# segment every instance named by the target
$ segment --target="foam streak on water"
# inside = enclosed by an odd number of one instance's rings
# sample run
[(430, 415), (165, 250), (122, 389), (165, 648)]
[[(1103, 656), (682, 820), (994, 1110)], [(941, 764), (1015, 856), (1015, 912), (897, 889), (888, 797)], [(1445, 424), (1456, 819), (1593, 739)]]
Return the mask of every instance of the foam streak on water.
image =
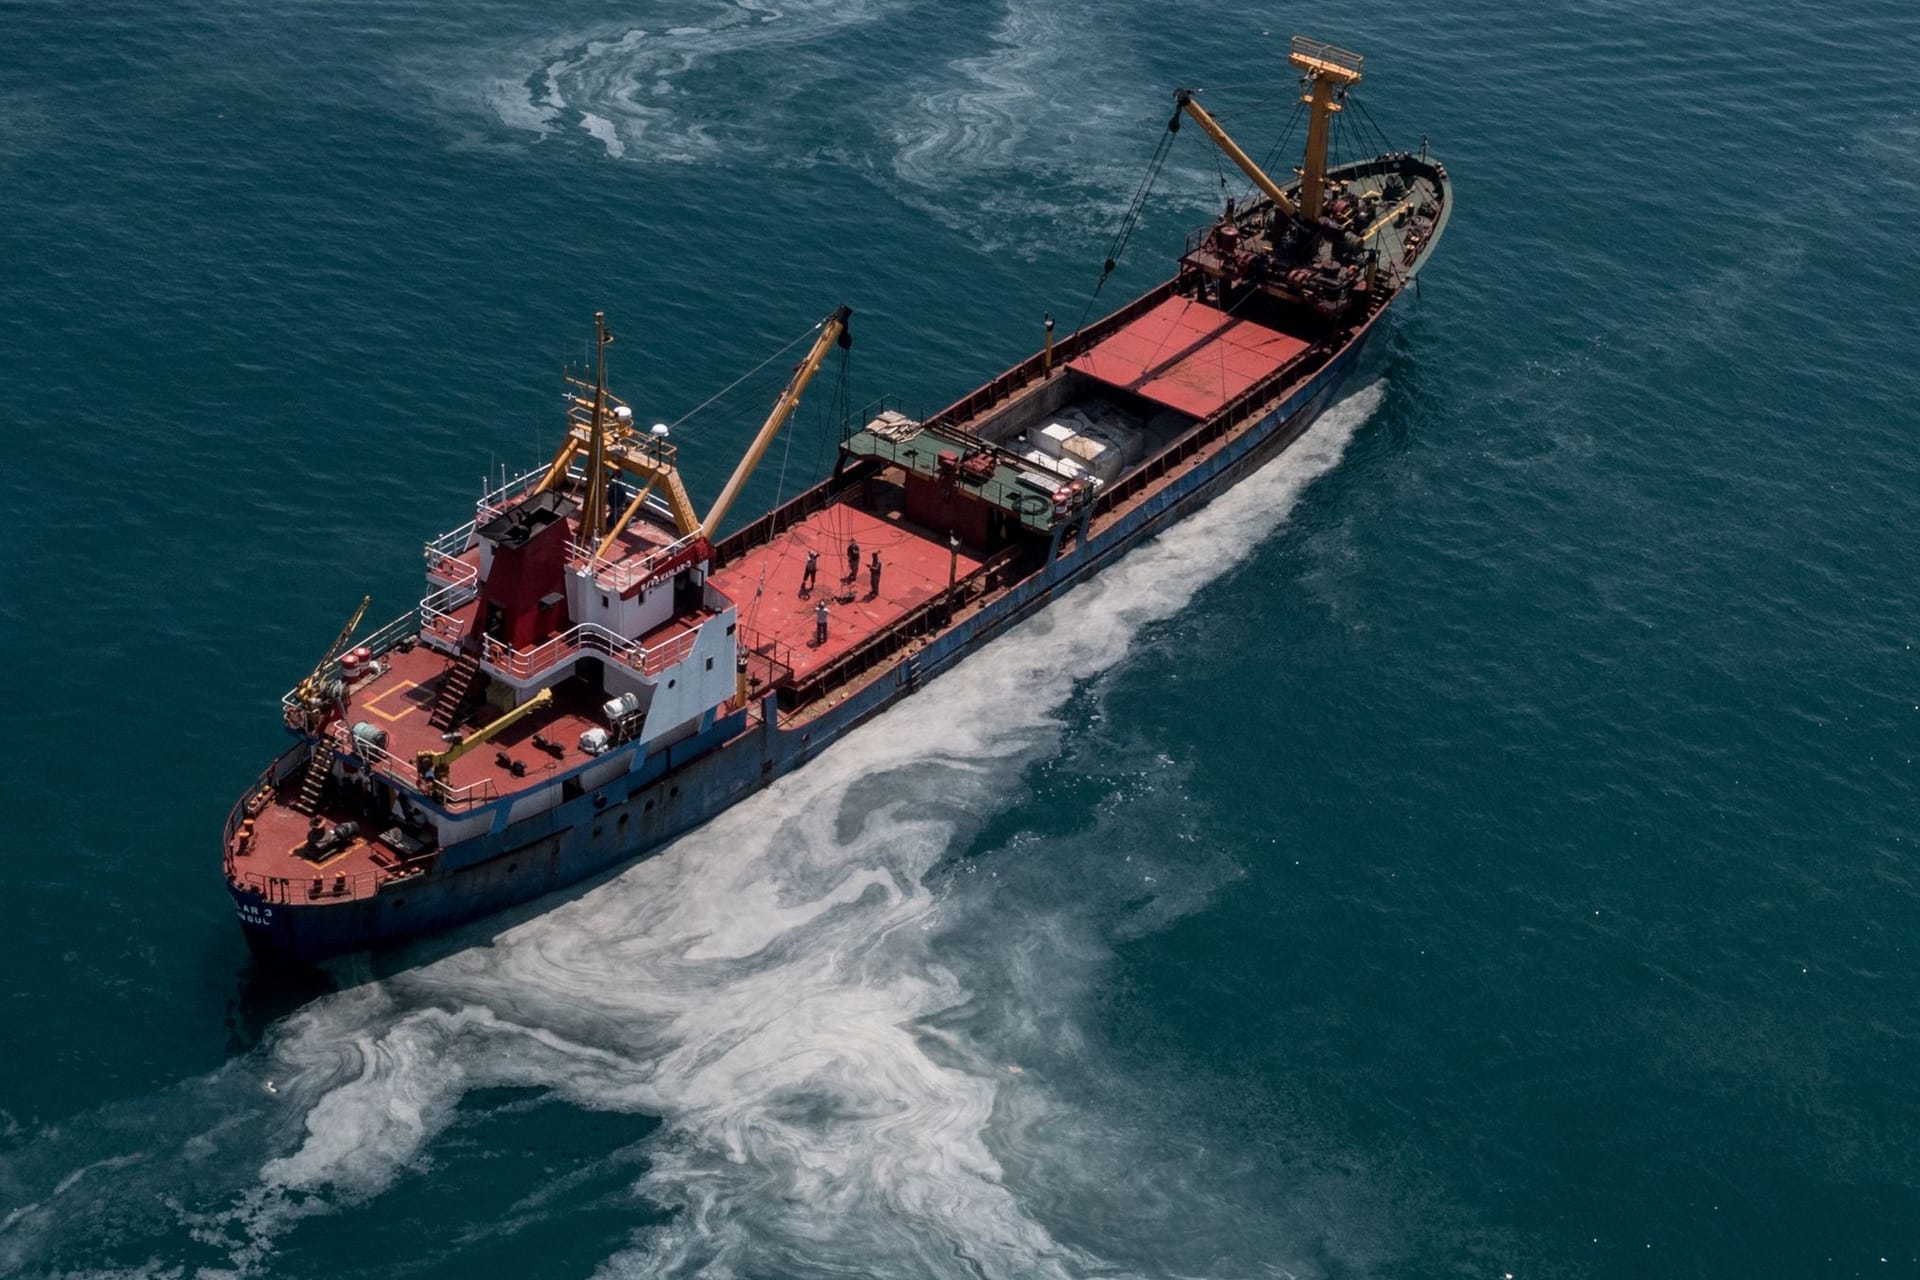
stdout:
[(661, 1116), (638, 1193), (678, 1212), (602, 1264), (605, 1275), (821, 1275), (842, 1273), (1016, 1277), (1107, 1274), (1104, 1263), (1057, 1241), (1027, 1213), (988, 1143), (997, 1090), (992, 1045), (938, 1053), (918, 1024), (969, 999), (931, 944), (935, 927), (969, 899), (936, 895), (925, 875), (1058, 739), (1057, 712), (1078, 681), (1113, 667), (1144, 627), (1173, 613), (1283, 521), (1304, 487), (1333, 466), (1380, 396), (1377, 387), (1344, 402), (1277, 462), (781, 782), (604, 886), (478, 947), (419, 970), (323, 1000), (287, 1020), (268, 1049), (222, 1087), (252, 1090), (273, 1078), (278, 1098), (304, 1111), (300, 1135), (222, 1210), (187, 1213), (191, 1226), (242, 1272), (262, 1267), (292, 1223), (377, 1196), (425, 1158), (469, 1091), (509, 1085), (547, 1090), (582, 1108)]
[(722, 3), (682, 4), (649, 10), (650, 25), (578, 31), (480, 55), (484, 69), (450, 73), (442, 66), (424, 73), (445, 83), (440, 95), (459, 113), (478, 108), (504, 129), (543, 137), (564, 128), (578, 128), (601, 144), (611, 158), (658, 163), (689, 163), (721, 153), (728, 145), (755, 149), (770, 117), (761, 99), (686, 94), (685, 81), (703, 68), (740, 63), (755, 56), (775, 58), (875, 16), (865, 2), (760, 4), (745, 0)]

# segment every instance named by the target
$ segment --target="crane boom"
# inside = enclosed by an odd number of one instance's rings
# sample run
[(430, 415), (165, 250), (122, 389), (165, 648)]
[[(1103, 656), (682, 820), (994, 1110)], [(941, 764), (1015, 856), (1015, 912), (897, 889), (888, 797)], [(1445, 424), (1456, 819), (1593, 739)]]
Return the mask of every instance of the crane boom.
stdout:
[(346, 648), (370, 604), (371, 596), (367, 595), (337, 635), (313, 670), (294, 690), (294, 697), (302, 703), (314, 703), (328, 667)]
[(843, 304), (824, 322), (807, 356), (797, 367), (766, 420), (702, 523), (700, 531), (705, 538), (713, 538), (728, 510), (772, 441), (797, 405), (804, 390), (834, 344), (850, 345), (847, 323), (852, 311)]
[(1193, 119), (1216, 145), (1271, 201), (1277, 210), (1288, 217), (1298, 217), (1300, 211), (1294, 203), (1270, 177), (1243, 151), (1203, 107), (1194, 98), (1193, 91), (1179, 88), (1175, 93), (1176, 107)]
[(481, 745), (520, 720), (548, 706), (553, 700), (552, 689), (542, 689), (532, 698), (440, 752), (419, 752), (415, 759), (416, 767), (423, 776), (429, 776), (444, 768), (471, 750)]

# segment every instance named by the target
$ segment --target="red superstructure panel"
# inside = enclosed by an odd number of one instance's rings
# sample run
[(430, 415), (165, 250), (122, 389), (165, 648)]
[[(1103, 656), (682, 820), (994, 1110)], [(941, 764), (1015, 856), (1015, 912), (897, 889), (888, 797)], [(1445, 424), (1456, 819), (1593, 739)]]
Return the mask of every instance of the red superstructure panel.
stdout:
[(1176, 297), (1167, 300), (1069, 363), (1071, 367), (1096, 379), (1201, 419), (1211, 414), (1247, 388), (1277, 370), (1306, 350), (1310, 343), (1193, 300)]

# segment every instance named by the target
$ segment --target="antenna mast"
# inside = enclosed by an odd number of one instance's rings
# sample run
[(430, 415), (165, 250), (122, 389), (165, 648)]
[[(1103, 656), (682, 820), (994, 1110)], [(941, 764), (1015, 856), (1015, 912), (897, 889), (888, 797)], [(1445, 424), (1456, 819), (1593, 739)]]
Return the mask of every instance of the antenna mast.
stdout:
[(589, 547), (599, 540), (605, 531), (607, 515), (605, 428), (604, 422), (607, 396), (605, 349), (614, 339), (607, 327), (603, 312), (595, 312), (597, 369), (590, 433), (587, 487), (580, 519), (578, 544)]
[(1333, 114), (1343, 110), (1343, 100), (1351, 86), (1360, 82), (1363, 57), (1355, 52), (1301, 36), (1293, 36), (1289, 62), (1302, 72), (1303, 100), (1311, 111), (1300, 193), (1302, 213), (1315, 223), (1323, 217), (1329, 125)]

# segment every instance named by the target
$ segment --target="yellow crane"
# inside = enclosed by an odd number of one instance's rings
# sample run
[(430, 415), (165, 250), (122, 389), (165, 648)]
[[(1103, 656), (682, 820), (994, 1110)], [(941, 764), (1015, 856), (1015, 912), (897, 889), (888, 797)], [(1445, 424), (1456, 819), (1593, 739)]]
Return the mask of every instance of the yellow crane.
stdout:
[(542, 689), (532, 698), (440, 752), (421, 751), (416, 755), (415, 762), (422, 779), (431, 781), (438, 792), (444, 785), (444, 772), (451, 763), (528, 716), (549, 706), (554, 701), (551, 689)]
[[(634, 429), (629, 409), (606, 392), (604, 347), (613, 340), (602, 313), (595, 314), (597, 364), (594, 384), (573, 383), (593, 396), (573, 396), (570, 430), (534, 491), (540, 492), (564, 483), (574, 463), (584, 456), (586, 488), (581, 502), (579, 544), (597, 558), (605, 556), (656, 488), (664, 494), (680, 535), (714, 536), (725, 515), (774, 438), (796, 408), (805, 389), (833, 345), (850, 346), (847, 322), (852, 312), (843, 305), (822, 322), (810, 351), (796, 368), (754, 440), (704, 520), (696, 514), (677, 470), (675, 447), (666, 440), (644, 434)], [(624, 510), (611, 520), (606, 520), (606, 476), (615, 467), (640, 483)]]
[(1274, 181), (1244, 152), (1204, 108), (1194, 99), (1194, 91), (1182, 88), (1175, 91), (1175, 101), (1178, 108), (1194, 120), (1223, 153), (1271, 200), (1276, 210), (1290, 218), (1300, 216), (1299, 209)]
[(1266, 195), (1281, 215), (1318, 222), (1324, 211), (1328, 135), (1331, 116), (1343, 110), (1342, 100), (1349, 88), (1361, 80), (1362, 56), (1327, 43), (1296, 36), (1292, 38), (1289, 62), (1302, 73), (1303, 101), (1309, 107), (1309, 127), (1297, 204), (1241, 149), (1212, 116), (1195, 99), (1194, 90), (1175, 90), (1176, 108), (1194, 120), (1223, 153)]
[(725, 515), (772, 441), (798, 404), (804, 390), (834, 344), (851, 345), (847, 322), (851, 314), (850, 308), (842, 304), (824, 321), (808, 354), (796, 368), (765, 422), (700, 526), (700, 533), (709, 540), (714, 537)]
[(335, 638), (311, 673), (296, 686), (292, 696), (305, 710), (316, 711), (323, 709), (323, 693), (329, 667), (349, 645), (352, 637), (370, 604), (370, 596), (363, 596), (362, 601)]

